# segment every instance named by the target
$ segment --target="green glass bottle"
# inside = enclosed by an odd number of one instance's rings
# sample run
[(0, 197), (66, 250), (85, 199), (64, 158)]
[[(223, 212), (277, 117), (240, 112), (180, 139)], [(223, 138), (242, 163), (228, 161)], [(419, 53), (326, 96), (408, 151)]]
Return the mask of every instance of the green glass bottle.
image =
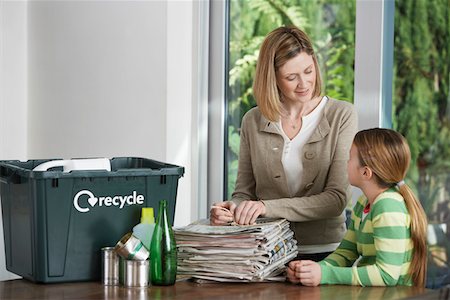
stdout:
[(173, 231), (170, 223), (168, 219), (167, 206), (167, 201), (162, 199), (159, 203), (159, 208), (158, 215), (150, 246), (150, 269), (151, 283), (154, 285), (172, 285), (176, 282), (177, 266), (177, 249)]

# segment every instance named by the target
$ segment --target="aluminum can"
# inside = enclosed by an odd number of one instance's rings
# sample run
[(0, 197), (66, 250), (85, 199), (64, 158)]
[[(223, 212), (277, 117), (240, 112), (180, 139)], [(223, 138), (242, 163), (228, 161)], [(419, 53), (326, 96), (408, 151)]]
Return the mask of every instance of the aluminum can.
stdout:
[(119, 285), (119, 257), (113, 247), (105, 247), (101, 249), (102, 257), (102, 283), (105, 285)]
[(149, 251), (145, 247), (142, 242), (131, 233), (128, 233), (122, 237), (115, 247), (117, 254), (124, 258), (128, 260), (133, 260), (146, 261), (149, 256)]
[(123, 276), (123, 285), (126, 287), (147, 287), (149, 284), (149, 260), (142, 261), (134, 260), (123, 260), (123, 267), (122, 269), (124, 273)]

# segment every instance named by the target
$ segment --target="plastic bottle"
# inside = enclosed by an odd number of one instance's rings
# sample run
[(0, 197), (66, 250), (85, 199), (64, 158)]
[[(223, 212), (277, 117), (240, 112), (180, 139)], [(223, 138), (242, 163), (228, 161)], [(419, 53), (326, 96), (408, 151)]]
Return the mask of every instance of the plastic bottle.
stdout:
[(133, 235), (138, 238), (150, 252), (150, 245), (155, 226), (154, 212), (153, 208), (149, 207), (143, 207), (141, 213), (141, 218), (140, 223), (133, 227)]
[(159, 209), (155, 228), (151, 243), (150, 267), (151, 283), (154, 285), (172, 285), (176, 282), (177, 266), (177, 253), (176, 244), (173, 231), (170, 223), (168, 219), (167, 208), (167, 204), (166, 200), (161, 200), (159, 203)]

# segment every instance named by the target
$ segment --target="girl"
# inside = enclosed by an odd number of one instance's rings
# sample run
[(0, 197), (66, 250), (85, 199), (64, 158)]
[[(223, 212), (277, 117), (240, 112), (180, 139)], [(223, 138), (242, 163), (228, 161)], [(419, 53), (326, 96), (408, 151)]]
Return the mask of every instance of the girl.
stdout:
[(350, 158), (347, 165), (349, 182), (363, 191), (364, 196), (354, 205), (350, 226), (343, 240), (337, 249), (321, 262), (317, 263), (312, 261), (300, 260), (290, 262), (287, 272), (288, 281), (309, 286), (316, 286), (320, 284), (341, 284), (371, 286), (382, 286), (407, 285), (424, 286), (426, 271), (426, 233), (427, 225), (426, 216), (420, 203), (404, 180), (410, 161), (410, 151), (406, 140), (401, 134), (389, 129), (375, 128), (358, 132), (355, 137), (350, 152)]

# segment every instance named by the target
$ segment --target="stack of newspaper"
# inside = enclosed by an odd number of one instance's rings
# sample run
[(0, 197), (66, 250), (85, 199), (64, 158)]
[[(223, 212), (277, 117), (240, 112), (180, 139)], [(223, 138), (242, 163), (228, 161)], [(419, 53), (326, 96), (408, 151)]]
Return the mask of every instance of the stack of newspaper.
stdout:
[(201, 220), (184, 227), (174, 229), (178, 252), (178, 272), (179, 278), (193, 278), (199, 281), (237, 282), (246, 281), (281, 281), (285, 280), (284, 274), (285, 264), (297, 256), (297, 242), (287, 220), (283, 219), (276, 219), (262, 218), (257, 220), (256, 225), (249, 225), (211, 226), (208, 219)]

